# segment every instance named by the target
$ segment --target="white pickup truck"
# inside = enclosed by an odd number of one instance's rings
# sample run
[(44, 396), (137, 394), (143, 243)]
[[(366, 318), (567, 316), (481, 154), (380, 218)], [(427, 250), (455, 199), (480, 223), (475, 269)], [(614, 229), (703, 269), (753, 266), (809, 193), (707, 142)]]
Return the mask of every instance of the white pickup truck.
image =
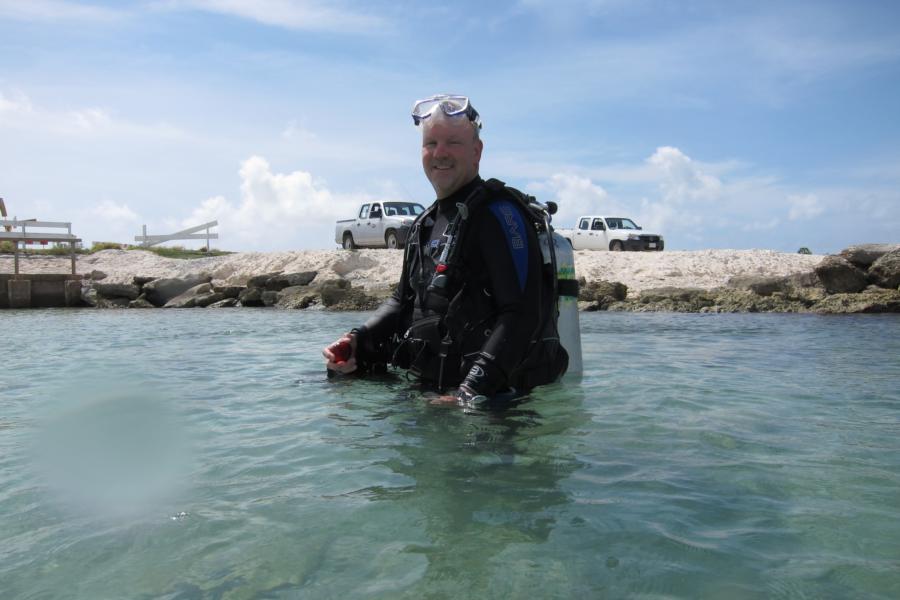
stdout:
[(405, 244), (409, 229), (416, 216), (424, 212), (425, 208), (418, 203), (406, 202), (374, 202), (361, 205), (356, 219), (336, 221), (335, 242), (344, 248), (350, 250), (359, 247), (402, 248)]
[(630, 219), (621, 217), (612, 217), (599, 215), (581, 216), (578, 221), (578, 226), (575, 230), (563, 229), (556, 229), (557, 233), (567, 239), (575, 250), (607, 250), (611, 251), (640, 250), (660, 251), (664, 249), (664, 237), (658, 234), (645, 232)]

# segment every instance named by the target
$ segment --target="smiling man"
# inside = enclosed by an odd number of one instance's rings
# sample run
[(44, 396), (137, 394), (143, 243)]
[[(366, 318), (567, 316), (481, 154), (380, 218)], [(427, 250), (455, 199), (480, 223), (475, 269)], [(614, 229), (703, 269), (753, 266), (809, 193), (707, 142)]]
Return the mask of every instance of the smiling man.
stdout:
[(413, 122), (422, 129), (422, 166), (436, 193), (436, 201), (415, 221), (408, 239), (402, 274), (396, 291), (365, 324), (342, 337), (322, 351), (329, 369), (341, 373), (370, 373), (391, 365), (404, 369), (427, 388), (436, 390), (465, 405), (522, 395), (535, 386), (554, 381), (565, 372), (568, 360), (556, 333), (556, 303), (551, 278), (555, 278), (539, 247), (537, 231), (544, 225), (540, 215), (531, 210), (526, 196), (495, 179), (484, 181), (478, 174), (483, 147), (480, 116), (465, 96), (439, 95), (414, 103)]

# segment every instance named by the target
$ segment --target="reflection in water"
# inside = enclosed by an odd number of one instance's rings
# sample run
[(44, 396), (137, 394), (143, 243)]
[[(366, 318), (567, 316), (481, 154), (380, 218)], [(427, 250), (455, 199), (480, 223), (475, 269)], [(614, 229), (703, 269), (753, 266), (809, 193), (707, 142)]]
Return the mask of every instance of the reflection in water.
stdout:
[[(579, 466), (575, 456), (561, 449), (572, 445), (560, 442), (574, 426), (588, 418), (577, 395), (550, 388), (538, 397), (506, 410), (466, 412), (455, 406), (428, 404), (427, 399), (416, 393), (401, 392), (394, 401), (366, 415), (364, 419), (384, 419), (392, 424), (391, 447), (397, 454), (382, 463), (412, 482), (406, 486), (368, 490), (369, 499), (391, 502), (421, 529), (429, 543), (408, 545), (404, 552), (420, 554), (427, 558), (427, 568), (415, 586), (420, 592), (453, 594), (462, 597), (475, 597), (508, 577), (497, 570), (504, 562), (493, 560), (512, 547), (546, 543), (570, 498), (559, 484)], [(416, 589), (406, 589), (415, 596)]]

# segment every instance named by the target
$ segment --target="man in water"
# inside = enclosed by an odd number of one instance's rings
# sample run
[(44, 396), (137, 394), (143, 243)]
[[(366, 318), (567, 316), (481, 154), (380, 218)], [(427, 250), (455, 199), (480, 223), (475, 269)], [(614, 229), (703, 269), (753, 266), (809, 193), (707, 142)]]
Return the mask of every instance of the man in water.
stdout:
[(415, 103), (412, 116), (415, 124), (422, 127), (422, 166), (438, 198), (415, 222), (409, 234), (400, 282), (395, 292), (363, 326), (352, 330), (323, 350), (328, 369), (343, 374), (382, 371), (388, 364), (405, 369), (427, 387), (467, 405), (505, 394), (521, 394), (538, 385), (556, 380), (566, 371), (567, 354), (558, 343), (547, 343), (548, 322), (555, 335), (555, 300), (547, 290), (545, 269), (533, 219), (501, 181), (484, 181), (478, 174), (483, 147), (480, 116), (465, 96), (438, 95)]

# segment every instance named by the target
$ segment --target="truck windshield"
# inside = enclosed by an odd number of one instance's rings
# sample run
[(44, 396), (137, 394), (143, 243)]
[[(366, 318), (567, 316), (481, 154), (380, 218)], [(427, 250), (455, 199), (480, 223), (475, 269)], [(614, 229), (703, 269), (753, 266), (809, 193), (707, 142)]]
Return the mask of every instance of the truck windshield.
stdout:
[(423, 206), (417, 203), (401, 202), (384, 202), (384, 214), (388, 216), (416, 216), (420, 214), (425, 210)]
[(606, 218), (607, 222), (610, 228), (611, 229), (615, 229), (636, 230), (640, 229), (633, 221), (627, 218)]

